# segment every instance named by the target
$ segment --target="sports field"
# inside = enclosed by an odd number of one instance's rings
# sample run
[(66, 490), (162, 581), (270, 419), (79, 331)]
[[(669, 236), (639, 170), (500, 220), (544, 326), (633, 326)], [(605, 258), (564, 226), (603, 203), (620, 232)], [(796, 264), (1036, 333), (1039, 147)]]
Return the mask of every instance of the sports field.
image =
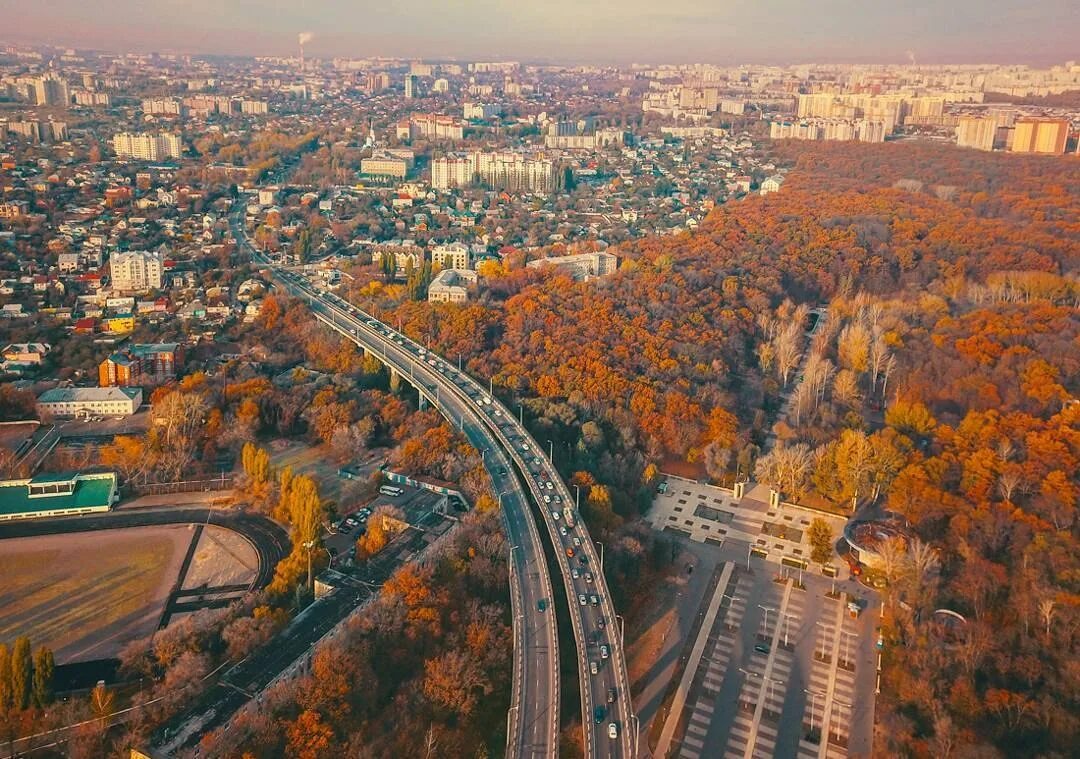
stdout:
[(17, 636), (29, 635), (33, 646), (46, 645), (53, 649), (58, 663), (114, 657), (127, 642), (153, 633), (191, 541), (192, 530), (186, 526), (150, 527), (2, 540), (0, 546), (0, 641), (12, 643)]

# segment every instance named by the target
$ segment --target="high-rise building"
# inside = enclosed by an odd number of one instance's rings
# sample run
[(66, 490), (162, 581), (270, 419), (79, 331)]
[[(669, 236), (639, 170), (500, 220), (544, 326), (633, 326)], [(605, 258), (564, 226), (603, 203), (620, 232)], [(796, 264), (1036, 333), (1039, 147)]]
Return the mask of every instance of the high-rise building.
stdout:
[(366, 74), (364, 89), (371, 93), (378, 92), (390, 88), (390, 78), (388, 74), (384, 72)]
[(165, 132), (143, 134), (119, 133), (113, 136), (113, 148), (117, 156), (134, 158), (140, 160), (157, 161), (169, 158), (181, 158), (183, 146), (179, 135)]
[(120, 293), (135, 293), (162, 288), (164, 265), (164, 254), (160, 249), (153, 251), (116, 252), (110, 258), (110, 273), (113, 290)]
[(962, 147), (973, 148), (986, 151), (992, 151), (998, 127), (996, 118), (988, 117), (962, 116), (959, 120), (956, 128), (957, 146)]
[(166, 98), (147, 98), (142, 100), (142, 110), (144, 114), (151, 115), (173, 115), (180, 116), (184, 115), (184, 106), (182, 102), (179, 98)]
[(556, 165), (550, 160), (529, 157), (519, 153), (505, 152), (484, 153), (474, 152), (464, 156), (438, 158), (432, 161), (432, 187), (439, 189), (467, 186), (476, 180), (494, 187), (512, 191), (551, 192), (555, 190), (557, 183)]
[(34, 103), (39, 106), (52, 105), (61, 105), (66, 107), (70, 102), (70, 96), (67, 82), (56, 74), (51, 73), (33, 79), (34, 91)]
[(498, 104), (486, 104), (482, 103), (466, 102), (463, 106), (463, 118), (469, 120), (487, 120), (501, 115), (502, 110), (502, 106)]
[(269, 105), (266, 101), (250, 100), (245, 99), (240, 102), (240, 110), (242, 114), (261, 115), (265, 115), (269, 113)]
[(1027, 117), (1016, 120), (1011, 150), (1015, 152), (1025, 153), (1060, 154), (1064, 153), (1069, 131), (1069, 121), (1064, 119)]
[(103, 106), (107, 107), (111, 104), (110, 97), (108, 93), (80, 89), (73, 92), (73, 100), (76, 105), (87, 106)]
[(405, 76), (404, 83), (404, 94), (405, 98), (410, 99), (417, 98), (419, 93), (418, 88), (418, 77), (412, 74), (410, 74)]

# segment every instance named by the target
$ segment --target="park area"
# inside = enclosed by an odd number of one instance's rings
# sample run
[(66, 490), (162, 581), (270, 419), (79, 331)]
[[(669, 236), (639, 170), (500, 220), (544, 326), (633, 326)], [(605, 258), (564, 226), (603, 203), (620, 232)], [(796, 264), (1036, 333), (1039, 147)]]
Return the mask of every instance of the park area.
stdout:
[(193, 534), (188, 526), (162, 527), (144, 527), (3, 540), (0, 546), (0, 641), (10, 642), (20, 635), (29, 636), (34, 646), (44, 645), (53, 649), (58, 664), (115, 657), (127, 642), (153, 634), (179, 572)]

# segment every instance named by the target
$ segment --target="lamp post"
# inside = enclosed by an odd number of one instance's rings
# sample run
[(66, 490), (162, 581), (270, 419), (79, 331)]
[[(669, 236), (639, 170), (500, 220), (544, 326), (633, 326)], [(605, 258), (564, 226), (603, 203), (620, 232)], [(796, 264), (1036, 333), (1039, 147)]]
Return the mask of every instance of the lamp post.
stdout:
[(575, 491), (575, 509), (580, 511), (580, 487), (576, 484), (574, 485)]
[(807, 689), (803, 691), (812, 697), (811, 711), (810, 730), (812, 733), (815, 728), (816, 700), (818, 696), (824, 697), (825, 694), (815, 691)]
[(553, 447), (553, 441), (548, 439), (549, 445), (549, 459), (554, 466)]
[(763, 626), (764, 628), (763, 637), (768, 637), (768, 621), (769, 613), (776, 610), (775, 608), (762, 605), (757, 606), (764, 611)]
[(604, 547), (603, 543), (597, 540), (593, 540), (595, 545), (599, 546), (600, 550), (600, 564), (601, 574), (603, 574), (604, 568)]
[(820, 659), (824, 662), (826, 659), (825, 646), (825, 642), (826, 636), (825, 632), (829, 630), (828, 625), (824, 623), (819, 621), (817, 625), (822, 628), (823, 632), (821, 636), (821, 646)]
[[(840, 737), (840, 726), (841, 720), (832, 720), (830, 714), (830, 722), (835, 725), (834, 734), (838, 741)], [(833, 703), (843, 709), (848, 709), (850, 714), (851, 705), (834, 698)]]

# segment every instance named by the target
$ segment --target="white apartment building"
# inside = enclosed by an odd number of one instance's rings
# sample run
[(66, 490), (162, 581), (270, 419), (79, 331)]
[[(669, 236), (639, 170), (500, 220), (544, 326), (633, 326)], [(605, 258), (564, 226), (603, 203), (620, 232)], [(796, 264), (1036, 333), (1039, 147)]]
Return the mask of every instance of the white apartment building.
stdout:
[(438, 264), (444, 269), (466, 270), (471, 268), (469, 264), (469, 249), (467, 245), (457, 242), (435, 246), (432, 250), (431, 259), (433, 264)]
[(269, 113), (269, 105), (266, 101), (248, 100), (242, 100), (240, 104), (240, 109), (242, 114), (261, 115), (265, 115)]
[(551, 160), (530, 157), (519, 153), (505, 152), (484, 153), (474, 152), (463, 156), (438, 158), (432, 161), (432, 187), (443, 190), (471, 184), (476, 179), (493, 187), (513, 191), (551, 192), (556, 188), (557, 176), (555, 164)]
[(119, 417), (130, 416), (137, 411), (142, 402), (142, 389), (137, 387), (99, 387), (79, 388), (67, 387), (48, 390), (38, 398), (36, 406), (39, 416), (43, 418), (59, 418), (97, 415)]
[(616, 271), (618, 267), (618, 256), (605, 252), (596, 252), (533, 260), (527, 263), (527, 268), (541, 268), (551, 266), (566, 270), (574, 280), (585, 281), (595, 277), (605, 276)]
[(488, 104), (482, 103), (466, 102), (463, 106), (463, 118), (469, 120), (485, 120), (497, 117), (502, 114), (502, 106), (498, 104)]
[(473, 183), (476, 173), (475, 164), (471, 157), (442, 157), (432, 161), (432, 187), (438, 189), (448, 189), (467, 186)]
[(161, 289), (163, 280), (164, 264), (164, 254), (160, 249), (155, 251), (134, 251), (113, 253), (109, 260), (112, 290), (122, 293), (135, 293)]
[(113, 148), (117, 156), (134, 158), (138, 160), (153, 161), (158, 161), (169, 158), (181, 158), (183, 146), (180, 136), (174, 133), (164, 132), (137, 134), (124, 132), (113, 136)]

